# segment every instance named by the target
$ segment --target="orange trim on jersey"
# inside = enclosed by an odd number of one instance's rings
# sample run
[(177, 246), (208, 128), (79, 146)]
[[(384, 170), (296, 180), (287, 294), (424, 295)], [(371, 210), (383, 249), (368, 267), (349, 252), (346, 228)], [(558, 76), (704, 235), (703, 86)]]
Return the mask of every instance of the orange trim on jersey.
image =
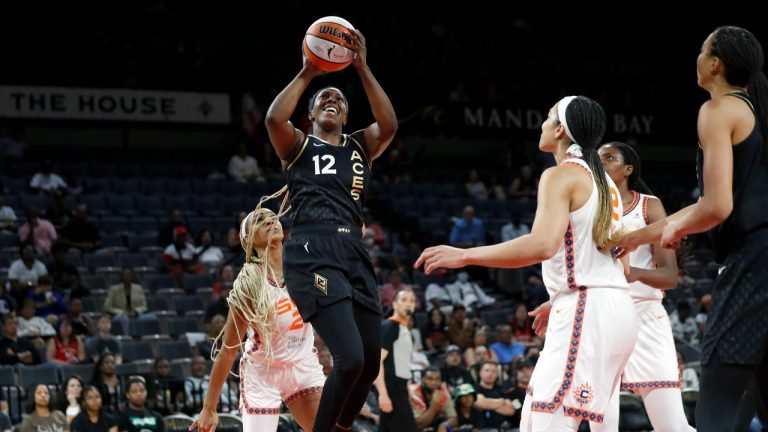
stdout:
[(245, 408), (244, 405), (242, 414), (257, 415), (280, 415), (280, 407), (274, 408), (252, 407)]
[(650, 225), (650, 223), (648, 213), (648, 203), (650, 198), (648, 197), (644, 197), (643, 202), (642, 212), (644, 221), (645, 221), (646, 225)]
[(621, 391), (629, 391), (634, 393), (636, 389), (637, 390), (648, 390), (666, 388), (681, 388), (681, 383), (678, 379), (678, 381), (653, 381), (639, 382), (621, 383)]
[(592, 178), (592, 174), (591, 171), (582, 165), (576, 162), (566, 160), (562, 162), (558, 165), (571, 165), (576, 166), (580, 168), (588, 175)]
[(633, 195), (633, 199), (629, 206), (624, 210), (623, 215), (623, 216), (627, 216), (629, 213), (633, 211), (640, 201), (642, 196), (641, 195), (641, 194), (635, 191), (631, 191)]
[(323, 386), (315, 386), (311, 387), (305, 388), (296, 392), (283, 401), (287, 405), (288, 405), (298, 400), (303, 398), (314, 394), (318, 394), (322, 392)]
[[(567, 282), (569, 290), (578, 288), (579, 292), (577, 305), (574, 314), (570, 344), (567, 355), (565, 368), (562, 382), (552, 399), (543, 401), (533, 401), (531, 405), (531, 411), (553, 413), (561, 405), (573, 383), (580, 344), (586, 307), (587, 295), (587, 288), (584, 286), (579, 286), (575, 279), (575, 254), (573, 236), (570, 222), (564, 237), (564, 246)], [(602, 422), (602, 415), (599, 415), (599, 422)]]
[(598, 423), (602, 423), (604, 418), (603, 414), (598, 413), (579, 408), (571, 407), (563, 405), (564, 414), (569, 417), (579, 418), (592, 422)]

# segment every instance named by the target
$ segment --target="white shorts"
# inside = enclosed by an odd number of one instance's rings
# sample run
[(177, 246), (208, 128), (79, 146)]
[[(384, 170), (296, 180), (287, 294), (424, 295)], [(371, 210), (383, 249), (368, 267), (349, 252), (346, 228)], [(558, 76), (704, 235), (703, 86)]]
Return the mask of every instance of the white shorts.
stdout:
[(632, 391), (638, 389), (673, 388), (680, 388), (680, 384), (676, 350), (670, 322), (667, 312), (660, 301), (642, 301), (635, 304), (640, 324), (637, 343), (625, 368), (622, 380), (621, 390)]
[[(559, 296), (554, 300), (550, 314), (544, 348), (533, 372), (526, 401), (530, 403), (531, 417), (546, 413), (559, 415), (561, 410), (564, 416), (602, 423), (611, 398), (619, 389), (621, 376), (636, 341), (638, 324), (634, 305), (627, 290), (596, 288), (591, 288)], [(532, 426), (521, 424), (521, 430), (531, 430)]]
[(261, 364), (255, 364), (245, 359), (241, 361), (240, 375), (241, 397), (240, 409), (244, 418), (248, 415), (260, 416), (267, 415), (279, 415), (282, 401), (287, 405), (303, 397), (321, 393), (326, 378), (323, 373), (317, 356), (314, 352), (300, 362), (277, 363), (273, 362), (268, 368)]

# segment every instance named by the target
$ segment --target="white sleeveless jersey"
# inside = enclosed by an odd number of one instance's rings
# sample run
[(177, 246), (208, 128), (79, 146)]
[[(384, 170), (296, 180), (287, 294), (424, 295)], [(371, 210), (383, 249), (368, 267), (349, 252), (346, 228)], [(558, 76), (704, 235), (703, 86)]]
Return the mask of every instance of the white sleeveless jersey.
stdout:
[[(628, 233), (647, 226), (648, 222), (647, 208), (649, 200), (654, 199), (658, 199), (657, 197), (643, 194), (633, 191), (633, 200), (631, 204), (624, 212), (623, 223)], [(634, 251), (630, 253), (630, 266), (645, 269), (655, 269), (656, 265), (653, 259), (652, 248), (651, 244), (645, 244), (640, 246)], [(655, 300), (663, 300), (663, 294), (662, 290), (654, 288), (639, 281), (630, 284), (630, 295), (634, 301)]]
[[(542, 263), (543, 279), (552, 301), (559, 295), (577, 291), (579, 287), (628, 289), (628, 284), (624, 275), (622, 264), (618, 259), (614, 259), (609, 251), (604, 252), (597, 249), (592, 234), (595, 217), (598, 210), (598, 190), (593, 178), (591, 196), (582, 207), (570, 213), (569, 224), (562, 243), (556, 254)], [(623, 210), (619, 192), (613, 181), (606, 175), (612, 198), (612, 233), (621, 229), (621, 217)], [(579, 166), (592, 176), (589, 166), (582, 159), (570, 158), (560, 163)]]
[(244, 358), (253, 363), (260, 363), (265, 365), (271, 361), (271, 364), (297, 362), (314, 355), (314, 335), (312, 327), (309, 323), (304, 323), (295, 304), (289, 296), (287, 290), (276, 286), (271, 283), (268, 285), (276, 299), (275, 304), (276, 313), (274, 321), (271, 326), (272, 359), (267, 359), (265, 353), (261, 348), (260, 340), (252, 326), (248, 327), (247, 340), (244, 347)]

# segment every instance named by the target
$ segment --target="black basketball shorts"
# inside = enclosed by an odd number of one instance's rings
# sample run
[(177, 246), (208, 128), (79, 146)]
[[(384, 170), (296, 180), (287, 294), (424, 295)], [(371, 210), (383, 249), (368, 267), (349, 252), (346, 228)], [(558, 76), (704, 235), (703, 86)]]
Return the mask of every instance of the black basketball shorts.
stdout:
[(350, 299), (377, 313), (381, 313), (380, 299), (371, 261), (363, 242), (360, 228), (327, 224), (293, 227), (290, 238), (284, 245), (283, 260), (284, 276), (289, 295), (296, 304), (303, 320), (308, 323), (319, 309), (346, 299)]

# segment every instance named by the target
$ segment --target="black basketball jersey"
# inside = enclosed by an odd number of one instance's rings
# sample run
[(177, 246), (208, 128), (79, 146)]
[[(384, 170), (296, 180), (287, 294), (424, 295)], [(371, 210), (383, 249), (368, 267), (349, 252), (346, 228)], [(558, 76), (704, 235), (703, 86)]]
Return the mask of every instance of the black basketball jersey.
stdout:
[(342, 135), (342, 144), (337, 146), (328, 143), (312, 135), (307, 135), (296, 156), (285, 169), (291, 206), (292, 226), (296, 226), (327, 223), (359, 227), (363, 225), (363, 204), (366, 190), (369, 186), (371, 172), (369, 161), (361, 144), (349, 135)]
[[(757, 118), (752, 132), (744, 141), (732, 147), (733, 151), (733, 210), (725, 221), (711, 230), (710, 234), (715, 247), (716, 260), (722, 263), (726, 255), (743, 245), (744, 237), (750, 233), (760, 229), (768, 229), (768, 170), (761, 126)], [(703, 153), (700, 147), (697, 154), (697, 171), (699, 186), (702, 194), (706, 194), (703, 183)], [(743, 100), (755, 111), (749, 99), (746, 94), (738, 92), (729, 94)]]

